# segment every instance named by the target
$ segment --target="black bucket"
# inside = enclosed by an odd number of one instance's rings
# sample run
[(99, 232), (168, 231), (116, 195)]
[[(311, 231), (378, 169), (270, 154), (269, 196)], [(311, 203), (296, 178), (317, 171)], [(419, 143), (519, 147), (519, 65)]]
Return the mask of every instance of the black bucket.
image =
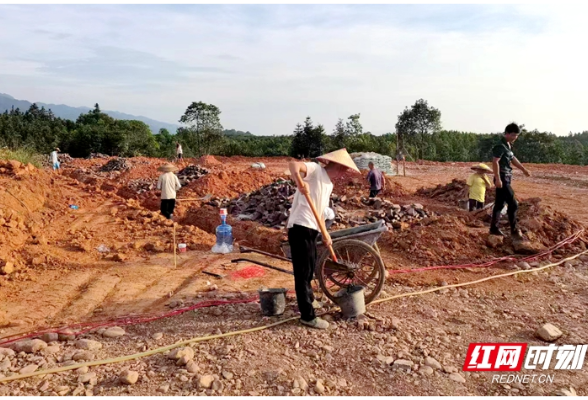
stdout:
[(285, 310), (286, 302), (286, 295), (287, 289), (283, 288), (273, 288), (271, 289), (261, 289), (258, 291), (260, 299), (261, 312), (265, 316), (274, 316), (283, 314)]

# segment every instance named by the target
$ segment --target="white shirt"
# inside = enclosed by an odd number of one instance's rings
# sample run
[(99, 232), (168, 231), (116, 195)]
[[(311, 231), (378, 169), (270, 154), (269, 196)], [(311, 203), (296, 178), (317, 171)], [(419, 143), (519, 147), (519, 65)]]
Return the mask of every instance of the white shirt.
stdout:
[(323, 216), (326, 221), (329, 220), (334, 220), (335, 218), (335, 214), (333, 210), (329, 207), (326, 207), (324, 211)]
[(180, 144), (177, 148), (176, 152), (177, 154), (181, 154), (183, 153), (182, 148), (182, 147)]
[[(310, 197), (314, 204), (319, 216), (324, 216), (324, 210), (328, 207), (331, 193), (333, 189), (333, 185), (325, 169), (316, 163), (305, 163), (307, 170), (306, 176), (303, 179), (309, 186)], [(287, 227), (288, 229), (296, 225), (303, 226), (320, 232), (320, 229), (310, 207), (303, 194), (297, 191), (294, 196)]]
[(58, 156), (57, 151), (53, 151), (52, 153), (51, 151), (51, 159), (53, 164), (54, 164), (58, 162)]
[(160, 176), (157, 183), (157, 189), (161, 190), (161, 199), (176, 199), (176, 191), (180, 189), (181, 185), (179, 180), (177, 176), (172, 172), (168, 172), (161, 175)]

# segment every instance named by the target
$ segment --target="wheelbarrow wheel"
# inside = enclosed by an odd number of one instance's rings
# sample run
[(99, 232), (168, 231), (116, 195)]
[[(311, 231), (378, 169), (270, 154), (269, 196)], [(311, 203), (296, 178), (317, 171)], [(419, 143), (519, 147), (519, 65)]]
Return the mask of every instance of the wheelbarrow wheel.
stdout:
[(353, 239), (336, 241), (333, 245), (333, 249), (338, 259), (338, 263), (345, 266), (341, 268), (338, 268), (325, 262), (331, 258), (328, 250), (324, 251), (318, 260), (316, 272), (317, 278), (322, 291), (331, 301), (335, 302), (335, 294), (339, 291), (353, 285), (364, 286), (365, 303), (367, 304), (374, 300), (382, 290), (385, 280), (385, 267), (379, 253), (374, 248), (362, 241)]

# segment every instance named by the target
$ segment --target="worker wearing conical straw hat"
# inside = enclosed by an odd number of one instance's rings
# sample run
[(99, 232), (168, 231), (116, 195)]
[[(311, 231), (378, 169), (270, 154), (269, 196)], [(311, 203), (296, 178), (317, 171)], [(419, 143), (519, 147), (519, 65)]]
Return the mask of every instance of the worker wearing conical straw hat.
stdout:
[[(307, 326), (322, 329), (328, 328), (328, 322), (317, 317), (314, 309), (316, 305), (311, 285), (317, 258), (317, 237), (321, 229), (303, 193), (308, 193), (316, 208), (318, 215), (322, 216), (328, 206), (333, 187), (332, 180), (351, 170), (359, 173), (358, 169), (345, 148), (332, 152), (316, 158), (325, 166), (311, 162), (289, 162), (289, 168), (290, 174), (298, 189), (294, 197), (287, 226), (288, 232), (288, 240), (291, 250), (295, 282), (295, 288), (298, 305), (301, 315), (300, 321)], [(327, 237), (322, 238), (323, 243), (328, 246), (333, 243), (327, 232)], [(320, 223), (325, 224), (321, 219)]]
[(161, 191), (161, 214), (165, 216), (167, 219), (171, 219), (174, 211), (176, 198), (176, 193), (181, 187), (178, 177), (173, 173), (178, 170), (176, 166), (170, 163), (166, 163), (159, 167), (158, 171), (164, 172), (159, 177), (157, 184), (157, 189)]
[(481, 163), (473, 166), (470, 168), (476, 172), (469, 176), (466, 182), (469, 188), (469, 196), (468, 203), (469, 211), (478, 210), (484, 208), (486, 189), (491, 187), (492, 185), (486, 173), (492, 173), (492, 169), (485, 164)]

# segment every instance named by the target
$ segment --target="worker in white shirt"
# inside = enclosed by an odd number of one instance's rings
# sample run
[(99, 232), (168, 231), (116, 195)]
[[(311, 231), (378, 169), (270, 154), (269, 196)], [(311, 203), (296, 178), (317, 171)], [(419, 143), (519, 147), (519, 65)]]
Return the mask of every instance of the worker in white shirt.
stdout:
[(161, 214), (165, 216), (167, 219), (171, 219), (174, 211), (176, 198), (176, 193), (181, 187), (180, 181), (174, 172), (178, 170), (172, 163), (167, 163), (158, 168), (158, 170), (164, 172), (159, 178), (157, 184), (157, 189), (161, 191)]
[(176, 142), (176, 153), (177, 159), (178, 161), (183, 159), (183, 152), (181, 144), (178, 142)]
[(60, 152), (60, 149), (56, 147), (53, 152), (50, 153), (51, 160), (52, 164), (53, 170), (56, 170), (60, 168), (60, 164), (58, 158), (58, 152)]

